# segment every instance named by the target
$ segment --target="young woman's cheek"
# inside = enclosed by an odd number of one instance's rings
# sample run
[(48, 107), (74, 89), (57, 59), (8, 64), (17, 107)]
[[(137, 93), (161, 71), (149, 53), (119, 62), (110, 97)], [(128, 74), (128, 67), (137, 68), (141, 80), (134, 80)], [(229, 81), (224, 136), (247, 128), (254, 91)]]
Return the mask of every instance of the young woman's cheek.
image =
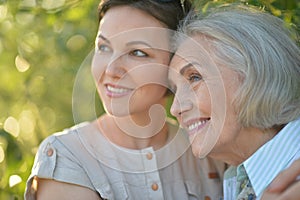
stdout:
[(99, 54), (95, 53), (93, 57), (92, 62), (91, 69), (93, 77), (96, 82), (98, 82), (101, 77), (103, 74), (106, 68), (108, 60), (105, 56), (100, 56)]
[(144, 58), (135, 58), (131, 56), (126, 56), (124, 62), (128, 63), (127, 64), (127, 77), (128, 77), (140, 87), (144, 85), (153, 84), (162, 85), (160, 86), (168, 87), (167, 80), (169, 66), (168, 64), (169, 54), (165, 54), (165, 55), (166, 56), (157, 58), (159, 56), (155, 55), (152, 55), (148, 57)]

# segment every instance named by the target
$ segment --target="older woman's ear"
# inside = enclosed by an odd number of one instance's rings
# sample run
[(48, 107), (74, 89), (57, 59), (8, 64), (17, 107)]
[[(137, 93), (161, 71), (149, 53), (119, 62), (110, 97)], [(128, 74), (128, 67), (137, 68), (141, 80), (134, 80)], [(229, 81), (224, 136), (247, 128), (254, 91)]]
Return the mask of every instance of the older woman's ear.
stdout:
[[(287, 199), (292, 200), (298, 200), (300, 196), (300, 179), (299, 181), (300, 175), (300, 159), (298, 159), (288, 168), (283, 171), (277, 176), (266, 190), (263, 196), (262, 195), (262, 200), (274, 200), (272, 199), (281, 200)], [(299, 176), (298, 181), (297, 180), (297, 176), (298, 178)]]

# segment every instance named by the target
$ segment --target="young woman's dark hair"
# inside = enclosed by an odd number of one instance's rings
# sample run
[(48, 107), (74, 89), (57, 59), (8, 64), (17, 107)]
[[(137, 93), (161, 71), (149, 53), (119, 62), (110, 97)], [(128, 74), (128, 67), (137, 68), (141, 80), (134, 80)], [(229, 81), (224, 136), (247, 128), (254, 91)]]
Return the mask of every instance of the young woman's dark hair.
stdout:
[(99, 18), (99, 22), (104, 15), (110, 8), (118, 6), (130, 6), (144, 11), (152, 16), (165, 25), (168, 29), (176, 30), (179, 23), (191, 9), (193, 4), (188, 0), (183, 1), (181, 0), (102, 0), (98, 8)]

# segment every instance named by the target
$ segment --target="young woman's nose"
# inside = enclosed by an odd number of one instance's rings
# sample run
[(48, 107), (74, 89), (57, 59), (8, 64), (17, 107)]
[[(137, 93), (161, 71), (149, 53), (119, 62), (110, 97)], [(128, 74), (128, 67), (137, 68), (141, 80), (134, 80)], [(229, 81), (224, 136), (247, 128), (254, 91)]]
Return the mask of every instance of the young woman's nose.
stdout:
[(122, 56), (112, 56), (106, 67), (105, 72), (105, 74), (114, 78), (120, 78), (125, 75), (126, 71), (126, 67), (125, 66), (126, 64)]

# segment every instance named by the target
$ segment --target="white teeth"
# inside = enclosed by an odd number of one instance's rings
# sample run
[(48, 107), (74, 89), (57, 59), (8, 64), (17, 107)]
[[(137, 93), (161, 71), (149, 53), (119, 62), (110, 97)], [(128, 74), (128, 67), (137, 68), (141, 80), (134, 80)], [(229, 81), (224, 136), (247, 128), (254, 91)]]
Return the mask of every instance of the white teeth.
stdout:
[(199, 126), (200, 126), (208, 121), (209, 120), (202, 120), (204, 121), (199, 121), (192, 124), (187, 127), (189, 131), (193, 130), (194, 129)]
[(117, 88), (109, 86), (107, 86), (108, 91), (115, 93), (119, 93), (119, 94), (128, 92), (129, 91), (131, 90), (129, 89), (121, 88)]

